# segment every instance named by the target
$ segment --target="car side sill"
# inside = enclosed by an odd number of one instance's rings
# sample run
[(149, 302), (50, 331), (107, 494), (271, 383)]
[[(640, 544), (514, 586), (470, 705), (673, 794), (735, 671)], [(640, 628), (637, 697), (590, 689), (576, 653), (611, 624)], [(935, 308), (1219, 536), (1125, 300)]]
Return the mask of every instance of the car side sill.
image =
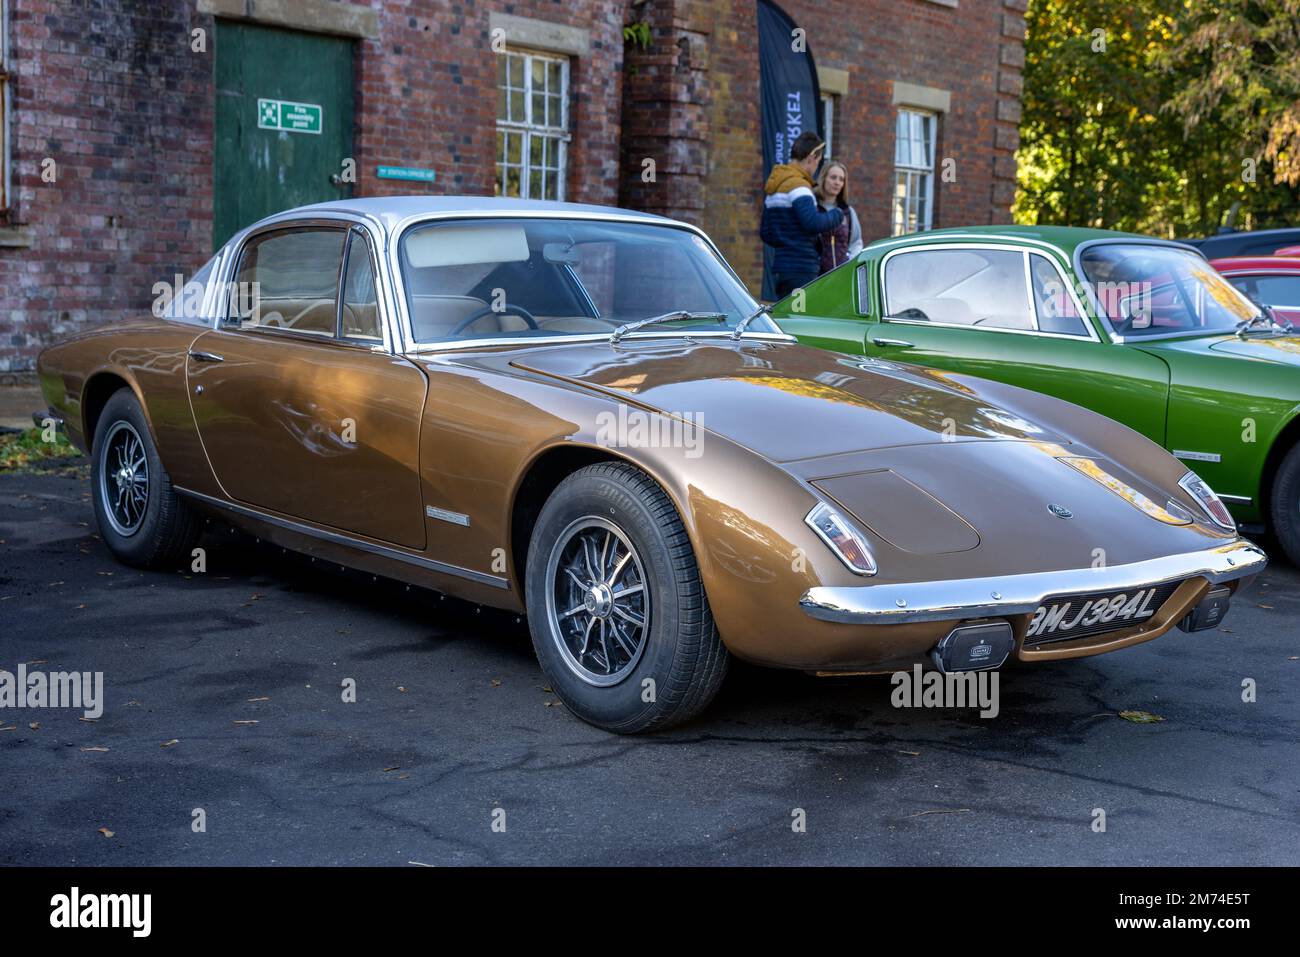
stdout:
[(811, 617), (829, 622), (860, 624), (893, 624), (1008, 616), (1032, 613), (1050, 596), (1125, 590), (1199, 576), (1217, 584), (1257, 574), (1268, 564), (1265, 553), (1246, 539), (1236, 539), (1217, 547), (1122, 565), (957, 580), (859, 586), (820, 586), (809, 589), (800, 599), (800, 607)]
[(427, 558), (334, 531), (284, 518), (277, 515), (224, 500), (202, 493), (176, 486), (175, 493), (207, 505), (250, 517), (287, 530), (356, 549), (438, 573), (466, 579), (481, 584), (502, 589), (509, 589), (508, 579), (476, 571)]

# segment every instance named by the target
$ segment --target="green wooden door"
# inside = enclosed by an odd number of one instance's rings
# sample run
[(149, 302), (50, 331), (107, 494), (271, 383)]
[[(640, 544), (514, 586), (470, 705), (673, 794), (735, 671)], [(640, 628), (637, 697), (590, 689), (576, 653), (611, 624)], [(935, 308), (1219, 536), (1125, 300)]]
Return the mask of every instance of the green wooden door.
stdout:
[(216, 96), (213, 248), (221, 246), (234, 232), (265, 216), (291, 207), (351, 196), (344, 163), (352, 157), (353, 95), (353, 42), (347, 39), (218, 20), (215, 36), (215, 78)]

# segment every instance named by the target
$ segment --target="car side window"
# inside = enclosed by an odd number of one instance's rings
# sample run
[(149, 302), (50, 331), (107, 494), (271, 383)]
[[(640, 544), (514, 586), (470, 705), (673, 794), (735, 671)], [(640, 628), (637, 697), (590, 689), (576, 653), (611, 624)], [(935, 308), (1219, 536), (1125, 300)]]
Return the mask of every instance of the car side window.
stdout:
[(1076, 306), (1070, 291), (1056, 266), (1044, 256), (1039, 254), (1030, 254), (1029, 259), (1034, 303), (1038, 328), (1041, 332), (1087, 337), (1088, 329)]
[(1030, 331), (1036, 329), (1036, 318), (1031, 312), (1025, 272), (1024, 255), (1020, 250), (972, 248), (922, 249), (894, 255), (886, 262), (884, 276), (884, 298), (887, 318), (981, 328)]
[(869, 266), (865, 263), (858, 266), (856, 272), (857, 300), (857, 311), (859, 315), (866, 316), (871, 312), (871, 300), (869, 282)]
[(1228, 276), (1228, 281), (1241, 291), (1256, 301), (1271, 306), (1296, 308), (1300, 306), (1300, 276), (1285, 275)]
[(154, 313), (162, 318), (199, 325), (210, 325), (211, 318), (205, 306), (209, 282), (221, 253), (217, 253), (186, 282), (183, 277), (181, 289), (172, 288), (172, 284), (163, 282), (155, 287), (155, 291), (163, 293), (155, 302)]
[(353, 229), (349, 235), (344, 274), (342, 304), (340, 314), (340, 337), (363, 340), (369, 342), (383, 342), (373, 268), (368, 241), (359, 230)]
[(234, 320), (241, 330), (268, 328), (333, 338), (336, 331), (339, 274), (347, 229), (339, 227), (292, 227), (257, 235), (248, 241), (241, 252), (236, 279), (240, 291)]

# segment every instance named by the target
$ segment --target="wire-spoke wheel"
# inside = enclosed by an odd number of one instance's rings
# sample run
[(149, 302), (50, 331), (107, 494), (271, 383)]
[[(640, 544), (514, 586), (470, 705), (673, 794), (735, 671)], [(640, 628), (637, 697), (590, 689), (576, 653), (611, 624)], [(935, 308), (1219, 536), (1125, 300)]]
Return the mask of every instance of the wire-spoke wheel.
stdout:
[(691, 718), (711, 702), (725, 676), (729, 658), (716, 630), (688, 534), (672, 500), (650, 476), (629, 463), (607, 462), (584, 467), (562, 481), (543, 506), (532, 530), (525, 573), (525, 595), (534, 648), (552, 689), (573, 713), (594, 725), (620, 734), (664, 728)]
[(149, 468), (144, 444), (134, 427), (127, 420), (113, 423), (105, 439), (106, 444), (101, 460), (99, 483), (106, 516), (115, 531), (126, 538), (135, 534), (143, 522), (148, 505), (149, 483)]
[(608, 686), (622, 681), (635, 667), (645, 647), (651, 602), (640, 558), (622, 530), (607, 520), (594, 516), (585, 516), (574, 521), (561, 533), (551, 551), (547, 567), (547, 580), (552, 583), (547, 600), (547, 612), (552, 634), (565, 661), (582, 680), (597, 686)]

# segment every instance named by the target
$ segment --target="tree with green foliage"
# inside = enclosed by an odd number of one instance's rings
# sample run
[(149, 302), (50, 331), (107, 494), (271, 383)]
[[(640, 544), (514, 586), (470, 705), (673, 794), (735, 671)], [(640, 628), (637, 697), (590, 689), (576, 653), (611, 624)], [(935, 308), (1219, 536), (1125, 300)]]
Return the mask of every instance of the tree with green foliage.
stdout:
[(1237, 225), (1252, 228), (1293, 224), (1300, 219), (1300, 86), (1294, 81), (1300, 68), (1298, 0), (1031, 0), (1028, 11), (1018, 193), (1013, 212), (1017, 222), (1097, 226), (1170, 236), (1198, 236), (1214, 232), (1230, 209), (1241, 207)]

